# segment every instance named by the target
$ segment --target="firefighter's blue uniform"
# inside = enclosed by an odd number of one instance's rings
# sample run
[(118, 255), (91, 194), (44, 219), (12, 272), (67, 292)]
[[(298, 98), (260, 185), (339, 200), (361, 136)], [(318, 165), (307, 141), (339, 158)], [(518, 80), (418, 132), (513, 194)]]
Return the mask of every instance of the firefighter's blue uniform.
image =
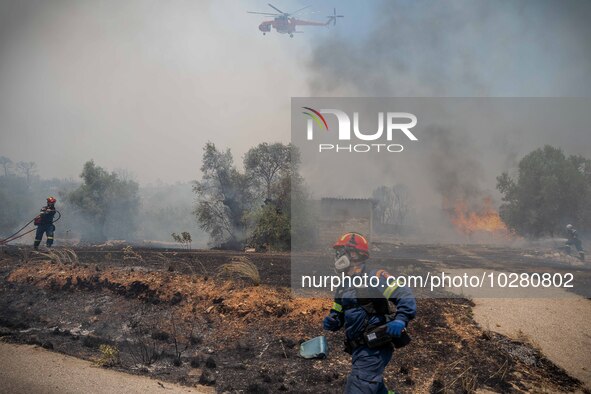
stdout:
[[(383, 381), (383, 372), (393, 355), (393, 346), (389, 344), (379, 348), (370, 348), (360, 342), (363, 335), (369, 326), (379, 326), (387, 323), (386, 313), (371, 313), (359, 304), (360, 290), (354, 287), (337, 289), (333, 306), (328, 317), (338, 320), (338, 325), (331, 329), (336, 331), (344, 325), (348, 343), (353, 345), (351, 350), (352, 358), (352, 370), (348, 377), (345, 390), (345, 394), (385, 394), (389, 392)], [(396, 312), (393, 319), (404, 322), (405, 326), (416, 316), (416, 301), (410, 289), (406, 287), (400, 287), (393, 283), (388, 283), (389, 274), (383, 270), (371, 270), (367, 273), (365, 263), (357, 267), (352, 276), (368, 273), (368, 278), (375, 276), (379, 279), (379, 285), (375, 287), (369, 287), (366, 291), (370, 292), (372, 298), (392, 301), (396, 306)], [(368, 296), (365, 292), (363, 298)]]
[(569, 254), (570, 254), (570, 250), (571, 246), (575, 246), (577, 250), (579, 255), (579, 259), (582, 261), (585, 261), (585, 254), (582, 245), (581, 241), (578, 236), (577, 232), (578, 231), (571, 226), (573, 225), (568, 225), (567, 228), (567, 234), (568, 238), (566, 244), (567, 245)]
[(51, 247), (53, 243), (55, 227), (53, 224), (53, 220), (56, 212), (55, 207), (51, 205), (42, 208), (40, 212), (40, 219), (37, 226), (35, 239), (34, 244), (34, 248), (37, 249), (42, 240), (43, 235), (46, 234), (46, 246)]
[(568, 236), (566, 244), (568, 246), (574, 245), (578, 252), (583, 252), (582, 243), (578, 235), (577, 230), (573, 228), (569, 228), (571, 229), (567, 229), (567, 236)]

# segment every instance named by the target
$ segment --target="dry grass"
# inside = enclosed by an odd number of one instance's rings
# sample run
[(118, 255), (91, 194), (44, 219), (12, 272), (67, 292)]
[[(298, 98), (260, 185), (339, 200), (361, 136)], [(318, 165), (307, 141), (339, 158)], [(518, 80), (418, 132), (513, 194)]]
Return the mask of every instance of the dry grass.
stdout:
[(100, 344), (99, 350), (101, 355), (99, 359), (95, 361), (95, 365), (103, 367), (111, 367), (119, 364), (119, 349), (115, 346), (104, 344)]
[(132, 246), (128, 245), (122, 249), (123, 253), (123, 260), (127, 262), (128, 261), (130, 261), (143, 262), (144, 260), (140, 253), (134, 251)]
[(254, 264), (248, 259), (244, 257), (236, 257), (234, 261), (228, 263), (221, 266), (218, 272), (219, 275), (226, 275), (232, 277), (236, 277), (251, 280), (256, 287), (260, 284), (260, 275), (258, 270)]
[(74, 250), (66, 248), (61, 249), (51, 249), (46, 252), (38, 252), (37, 255), (42, 256), (49, 259), (54, 263), (63, 264), (75, 264), (79, 262), (78, 257)]

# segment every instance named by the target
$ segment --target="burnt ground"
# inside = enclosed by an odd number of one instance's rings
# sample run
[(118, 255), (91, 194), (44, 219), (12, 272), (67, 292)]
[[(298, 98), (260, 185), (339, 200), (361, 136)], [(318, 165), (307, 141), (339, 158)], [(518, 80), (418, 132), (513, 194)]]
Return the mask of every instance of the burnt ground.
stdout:
[[(108, 367), (192, 386), (198, 384), (213, 385), (218, 392), (274, 393), (279, 391), (341, 393), (350, 365), (349, 356), (342, 351), (342, 333), (327, 333), (321, 330), (321, 322), (332, 301), (328, 298), (305, 299), (293, 297), (290, 291), (290, 256), (286, 254), (250, 254), (216, 251), (171, 251), (159, 249), (87, 248), (75, 249), (75, 255), (50, 258), (23, 248), (5, 247), (0, 255), (0, 336), (11, 342), (37, 344), (51, 350), (105, 363), (105, 356), (100, 347), (107, 344), (119, 350), (119, 356), (107, 360)], [(472, 392), (479, 387), (499, 392), (565, 392), (583, 390), (581, 383), (553, 364), (531, 345), (483, 330), (473, 321), (470, 300), (458, 298), (418, 299), (419, 314), (409, 328), (414, 341), (407, 347), (396, 351), (385, 376), (388, 385), (402, 392)], [(589, 264), (572, 266), (548, 257), (544, 252), (524, 251), (498, 247), (378, 244), (374, 255), (380, 263), (390, 267), (430, 266), (436, 262), (459, 268), (473, 266), (475, 257), (499, 267), (509, 261), (514, 269), (527, 271), (545, 264), (557, 270), (580, 271), (580, 283), (589, 283)], [(256, 287), (250, 281), (216, 275), (221, 264), (246, 256), (258, 267), (262, 283)], [(330, 356), (324, 360), (303, 360), (297, 356), (299, 341), (325, 334), (329, 340)]]

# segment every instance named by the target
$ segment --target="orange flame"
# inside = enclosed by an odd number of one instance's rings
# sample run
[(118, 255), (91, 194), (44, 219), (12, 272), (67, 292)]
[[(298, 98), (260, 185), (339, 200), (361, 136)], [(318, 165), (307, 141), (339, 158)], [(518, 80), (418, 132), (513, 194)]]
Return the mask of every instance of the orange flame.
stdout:
[(470, 236), (476, 233), (486, 233), (494, 235), (508, 236), (510, 232), (500, 217), (498, 211), (493, 207), (493, 203), (491, 197), (485, 197), (478, 208), (470, 207), (466, 201), (462, 200), (455, 201), (455, 204), (447, 209), (451, 216), (451, 221), (457, 230), (466, 235)]

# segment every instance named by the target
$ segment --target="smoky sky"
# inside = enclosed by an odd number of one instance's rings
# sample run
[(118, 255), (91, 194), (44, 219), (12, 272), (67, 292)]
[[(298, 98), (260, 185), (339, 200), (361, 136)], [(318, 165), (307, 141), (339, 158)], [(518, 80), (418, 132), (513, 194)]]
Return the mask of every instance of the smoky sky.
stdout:
[(309, 63), (310, 83), (316, 96), (328, 95), (333, 96), (346, 95), (410, 97), (443, 96), (547, 96), (588, 96), (591, 92), (591, 79), (588, 75), (591, 65), (591, 2), (583, 0), (561, 2), (540, 0), (509, 1), (384, 1), (370, 2), (376, 9), (373, 24), (359, 40), (346, 36), (335, 36), (322, 42), (315, 49)]
[[(333, 29), (308, 29), (292, 39), (272, 32), (263, 38), (256, 26), (263, 20), (244, 11), (268, 11), (266, 1), (128, 0), (124, 1), (0, 0), (0, 155), (38, 163), (41, 177), (76, 177), (87, 159), (110, 169), (125, 169), (142, 183), (157, 181), (186, 181), (199, 178), (202, 146), (209, 140), (224, 148), (231, 148), (238, 163), (248, 148), (261, 142), (290, 141), (290, 97), (315, 96), (550, 96), (589, 96), (591, 89), (591, 23), (591, 3), (587, 1), (381, 1), (325, 1), (313, 3), (321, 15), (335, 5), (344, 16)], [(514, 162), (532, 146), (510, 133), (500, 134), (491, 150), (475, 133), (469, 150), (483, 152), (498, 163)], [(570, 134), (564, 148), (581, 154), (588, 145), (583, 134)], [(279, 0), (272, 3), (284, 10), (300, 9), (306, 2)], [(489, 176), (486, 164), (480, 169)]]
[(91, 159), (110, 170), (125, 169), (140, 182), (190, 180), (199, 178), (202, 148), (209, 139), (222, 148), (232, 148), (238, 162), (249, 147), (263, 141), (289, 141), (289, 97), (307, 94), (307, 86), (293, 54), (303, 54), (303, 42), (276, 35), (263, 37), (257, 29), (260, 18), (246, 14), (246, 9), (262, 7), (258, 2), (161, 0), (97, 1), (40, 1), (0, 1), (2, 23), (0, 41), (0, 154), (14, 159), (37, 162), (42, 177), (77, 177), (85, 161)]
[[(316, 44), (308, 62), (308, 80), (312, 96), (323, 97), (589, 97), (591, 93), (591, 23), (591, 2), (585, 1), (415, 1), (384, 1), (369, 2), (374, 6), (373, 22), (362, 34), (336, 34)], [(500, 203), (495, 177), (508, 170), (513, 176), (520, 157), (546, 144), (560, 147), (568, 154), (581, 154), (589, 157), (591, 150), (591, 124), (578, 122), (589, 100), (561, 105), (554, 121), (542, 115), (554, 107), (546, 101), (542, 110), (533, 101), (529, 118), (519, 111), (529, 111), (527, 101), (515, 101), (519, 110), (510, 111), (511, 102), (482, 103), (452, 117), (457, 121), (454, 125), (434, 124), (421, 130), (417, 147), (387, 160), (369, 157), (348, 172), (348, 178), (357, 180), (349, 185), (331, 184), (332, 174), (317, 173), (315, 163), (304, 164), (303, 169), (315, 195), (368, 197), (371, 190), (381, 184), (390, 185), (402, 183), (408, 186), (421, 207), (440, 207), (443, 199), (468, 199), (491, 195)], [(507, 118), (500, 122), (486, 109), (498, 109)], [(561, 124), (558, 118), (573, 116)]]

